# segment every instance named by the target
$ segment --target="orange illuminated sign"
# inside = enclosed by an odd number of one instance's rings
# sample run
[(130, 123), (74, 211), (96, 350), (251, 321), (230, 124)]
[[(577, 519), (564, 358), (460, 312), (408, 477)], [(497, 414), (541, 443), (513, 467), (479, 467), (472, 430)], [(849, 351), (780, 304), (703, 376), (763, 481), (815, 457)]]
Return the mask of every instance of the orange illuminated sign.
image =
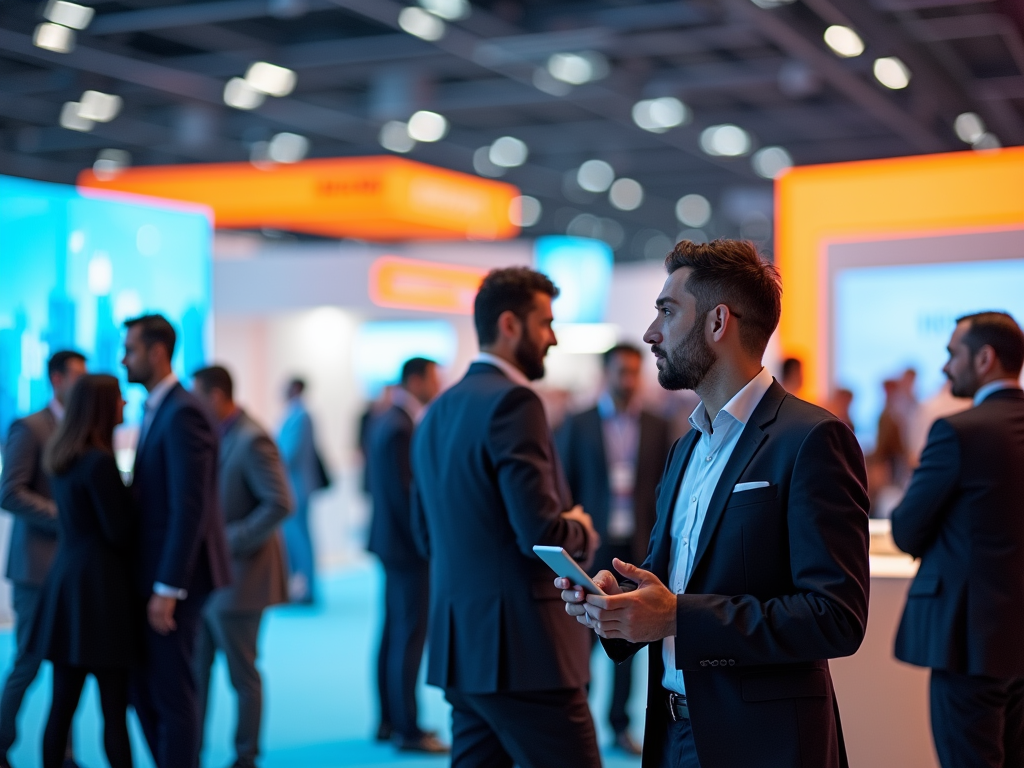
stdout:
[(324, 159), (257, 167), (250, 163), (229, 163), (126, 168), (110, 178), (100, 178), (91, 170), (82, 171), (78, 180), (80, 188), (109, 190), (202, 204), (213, 209), (217, 228), (238, 229), (278, 229), (340, 238), (344, 237), (376, 241), (477, 239), (490, 240), (512, 238), (520, 232), (509, 216), (519, 194), (515, 186), (392, 156)]
[(407, 259), (394, 256), (381, 256), (371, 265), (369, 277), (369, 295), (374, 303), (382, 307), (420, 310), (458, 314), (472, 314), (475, 297), (487, 270), (473, 267)]
[(1024, 147), (996, 151), (966, 152), (794, 168), (776, 182), (776, 259), (783, 281), (783, 306), (780, 333), (783, 354), (804, 360), (805, 396), (822, 401), (828, 396), (827, 346), (828, 300), (827, 252), (829, 243), (1002, 230), (1024, 226)]

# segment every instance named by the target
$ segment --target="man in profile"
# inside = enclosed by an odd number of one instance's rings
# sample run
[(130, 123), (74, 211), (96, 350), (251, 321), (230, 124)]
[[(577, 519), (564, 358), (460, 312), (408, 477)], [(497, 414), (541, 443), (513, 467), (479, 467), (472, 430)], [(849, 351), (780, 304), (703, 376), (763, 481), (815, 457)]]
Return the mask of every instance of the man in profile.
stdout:
[(1024, 518), (1024, 395), (1018, 382), (1024, 362), (1024, 334), (1011, 316), (1001, 312), (984, 312), (959, 318), (948, 346), (949, 359), (944, 368), (954, 398), (973, 398), (973, 408), (935, 421), (905, 497), (892, 513), (892, 531), (897, 547), (922, 560), (909, 592), (895, 645), (897, 659), (931, 669), (930, 710), (934, 742), (942, 768), (1007, 768), (1024, 765)]
[(800, 359), (791, 357), (783, 360), (782, 371), (782, 379), (781, 384), (784, 389), (791, 394), (798, 395), (803, 387), (804, 380), (802, 362)]
[(434, 361), (417, 357), (409, 360), (403, 365), (400, 384), (391, 391), (391, 406), (375, 418), (369, 428), (367, 468), (373, 510), (368, 549), (380, 558), (385, 574), (385, 615), (378, 658), (378, 685), (381, 713), (381, 727), (391, 731), (388, 735), (401, 750), (443, 754), (448, 748), (434, 735), (419, 728), (416, 687), (427, 631), (429, 588), (429, 564), (416, 548), (411, 526), (410, 491), (412, 480), (410, 453), (413, 432), (426, 407), (440, 392), (438, 368)]
[[(604, 390), (596, 406), (568, 418), (556, 437), (572, 495), (592, 516), (602, 542), (591, 571), (611, 570), (614, 557), (629, 562), (642, 562), (645, 557), (656, 513), (656, 491), (671, 443), (669, 422), (644, 408), (641, 401), (642, 355), (640, 348), (627, 344), (619, 344), (606, 351), (603, 356)], [(630, 754), (639, 755), (641, 750), (630, 734), (627, 707), (632, 684), (632, 663), (632, 659), (615, 666), (609, 717), (617, 746)]]
[(546, 565), (531, 551), (534, 545), (561, 546), (587, 567), (600, 543), (590, 517), (571, 502), (541, 401), (528, 383), (543, 376), (546, 351), (555, 344), (551, 303), (558, 291), (547, 277), (524, 267), (491, 271), (484, 280), (474, 302), (474, 319), (481, 351), (463, 379), (436, 399), (412, 439), (413, 525), (422, 554), (430, 558), (430, 598), (428, 683), (443, 688), (452, 708), (453, 768), (565, 768), (596, 768), (601, 765), (585, 687), (589, 679), (590, 637), (564, 615)]
[(255, 768), (258, 755), (263, 698), (261, 677), (256, 666), (261, 619), (266, 607), (287, 602), (287, 573), (279, 527), (294, 508), (278, 449), (264, 429), (234, 402), (231, 374), (223, 366), (211, 366), (194, 372), (194, 391), (216, 421), (219, 434), (219, 493), (231, 558), (232, 584), (213, 592), (204, 609), (195, 660), (201, 748), (208, 702), (211, 668), (218, 649), (224, 654), (231, 683), (237, 694), (237, 713), (235, 739), (236, 758), (231, 768)]
[(217, 477), (218, 440), (203, 405), (180, 384), (171, 367), (177, 333), (162, 315), (148, 315), (126, 321), (124, 365), (130, 382), (144, 385), (148, 393), (136, 451), (132, 489), (139, 513), (137, 591), (144, 605), (143, 666), (134, 677), (132, 701), (158, 768), (194, 768), (198, 761), (199, 745), (198, 701), (194, 673), (194, 656), (204, 603), (211, 592), (231, 582), (230, 562), (218, 500)]
[(795, 768), (839, 768), (848, 764), (827, 659), (854, 654), (863, 638), (867, 620), (869, 576), (866, 474), (862, 453), (851, 430), (826, 411), (788, 394), (763, 366), (762, 357), (781, 314), (781, 287), (776, 269), (762, 260), (750, 242), (719, 240), (706, 245), (680, 241), (666, 259), (668, 278), (655, 304), (658, 314), (644, 337), (658, 360), (659, 382), (665, 389), (693, 389), (702, 399), (690, 417), (692, 429), (671, 450), (659, 493), (657, 519), (643, 568), (617, 559), (613, 564), (623, 583), (607, 570), (594, 579), (606, 595), (588, 595), (559, 578), (568, 612), (600, 635), (610, 657), (618, 663), (650, 644), (647, 721), (644, 745), (644, 768)]
[[(42, 466), (42, 452), (63, 418), (64, 408), (73, 385), (86, 371), (86, 359), (79, 352), (57, 351), (48, 361), (47, 371), (54, 396), (45, 408), (12, 423), (3, 457), (3, 471), (0, 477), (0, 507), (15, 516), (8, 553), (6, 575), (13, 585), (12, 601), (16, 619), (14, 664), (5, 681), (0, 706), (0, 768), (8, 768), (7, 755), (17, 738), (16, 721), (25, 693), (37, 675), (42, 659), (28, 651), (27, 645), (42, 590), (57, 550), (57, 507), (50, 494), (48, 478)], [(66, 766), (75, 766), (69, 737)]]

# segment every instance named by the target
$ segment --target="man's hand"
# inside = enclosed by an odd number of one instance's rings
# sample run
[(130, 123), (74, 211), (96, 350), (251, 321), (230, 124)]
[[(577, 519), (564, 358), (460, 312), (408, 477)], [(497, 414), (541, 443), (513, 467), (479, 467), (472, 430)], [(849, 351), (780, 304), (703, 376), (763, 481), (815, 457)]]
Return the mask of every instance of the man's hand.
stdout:
[[(584, 616), (585, 612), (584, 602), (586, 594), (581, 587), (573, 585), (569, 579), (564, 577), (555, 578), (554, 585), (561, 590), (561, 597), (566, 604), (566, 611), (569, 615), (577, 617)], [(601, 570), (593, 579), (596, 585), (608, 595), (622, 594), (622, 590), (613, 574), (606, 570)], [(582, 623), (586, 624), (585, 618)]]
[(165, 597), (154, 593), (148, 602), (147, 611), (148, 620), (153, 630), (162, 635), (166, 635), (176, 630), (176, 624), (173, 617), (177, 601), (175, 597)]
[[(616, 583), (614, 589), (609, 589), (615, 578), (607, 571), (600, 572), (594, 582), (606, 592), (606, 596), (586, 595), (584, 601), (575, 601), (576, 589), (563, 591), (567, 612), (577, 617), (577, 621), (595, 630), (599, 636), (611, 639), (622, 639), (636, 643), (654, 642), (676, 634), (676, 620), (677, 598), (655, 575), (615, 558), (612, 564), (621, 575), (637, 583), (639, 588), (630, 592), (622, 592)], [(566, 595), (573, 597), (571, 602)]]
[(592, 564), (597, 551), (600, 546), (601, 539), (593, 524), (591, 516), (584, 511), (582, 505), (577, 505), (569, 511), (562, 513), (562, 517), (567, 520), (572, 520), (581, 524), (584, 529), (586, 537), (586, 558), (578, 564), (586, 571)]

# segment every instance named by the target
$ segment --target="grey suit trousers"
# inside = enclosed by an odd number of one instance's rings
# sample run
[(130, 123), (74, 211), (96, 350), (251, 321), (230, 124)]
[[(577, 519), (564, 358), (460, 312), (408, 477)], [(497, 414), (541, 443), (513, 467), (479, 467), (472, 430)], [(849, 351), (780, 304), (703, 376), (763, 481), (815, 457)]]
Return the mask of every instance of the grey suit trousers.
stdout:
[(195, 657), (200, 726), (200, 750), (208, 702), (211, 669), (217, 650), (224, 652), (231, 683), (237, 694), (238, 711), (235, 737), (236, 765), (240, 768), (252, 768), (259, 753), (259, 740), (262, 711), (262, 681), (256, 666), (258, 636), (263, 611), (233, 612), (221, 612), (207, 608), (204, 612)]

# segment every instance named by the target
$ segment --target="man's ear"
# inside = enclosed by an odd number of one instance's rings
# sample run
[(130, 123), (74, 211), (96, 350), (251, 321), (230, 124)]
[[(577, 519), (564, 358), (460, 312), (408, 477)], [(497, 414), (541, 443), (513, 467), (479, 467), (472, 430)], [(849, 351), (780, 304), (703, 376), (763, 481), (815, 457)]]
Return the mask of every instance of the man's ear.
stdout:
[(992, 346), (988, 345), (983, 345), (974, 356), (974, 366), (977, 373), (983, 376), (988, 374), (998, 362), (995, 352)]
[(498, 317), (498, 323), (499, 333), (504, 336), (514, 339), (518, 337), (522, 331), (522, 322), (518, 316), (511, 310), (506, 310)]

